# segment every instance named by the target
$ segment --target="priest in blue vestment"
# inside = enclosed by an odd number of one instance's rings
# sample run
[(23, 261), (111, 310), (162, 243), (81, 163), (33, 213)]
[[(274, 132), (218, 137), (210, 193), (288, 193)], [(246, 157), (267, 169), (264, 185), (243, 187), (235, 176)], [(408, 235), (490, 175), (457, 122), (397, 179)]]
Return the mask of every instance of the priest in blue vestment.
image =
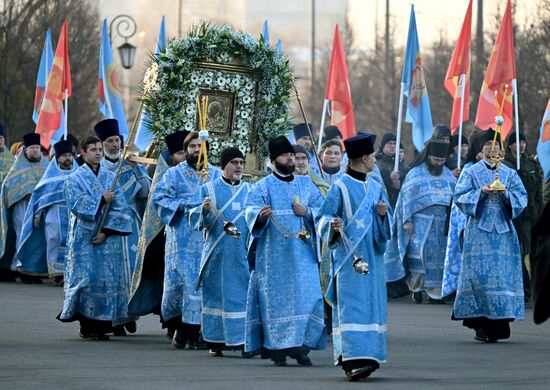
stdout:
[(323, 200), (322, 195), (308, 176), (293, 176), (295, 168), (294, 149), (286, 137), (280, 136), (269, 141), (269, 155), (274, 172), (253, 185), (247, 197), (245, 214), (248, 227), (253, 239), (249, 248), (249, 253), (252, 269), (248, 291), (245, 351), (252, 352), (265, 348), (275, 365), (284, 366), (288, 355), (302, 365), (308, 366), (312, 364), (308, 354), (311, 349), (323, 349), (326, 343), (326, 332), (324, 323), (323, 302), (319, 277), (320, 244), (316, 237), (314, 217)]
[(427, 295), (429, 301), (435, 303), (444, 303), (441, 299), (441, 290), (447, 238), (447, 227), (453, 192), (456, 184), (456, 180), (451, 171), (445, 166), (448, 154), (449, 144), (440, 140), (432, 139), (426, 145), (424, 150), (416, 159), (403, 184), (399, 195), (394, 213), (394, 221), (392, 235), (389, 247), (385, 254), (386, 263), (402, 263), (407, 272), (406, 281), (414, 303), (422, 303), (424, 291)]
[[(143, 213), (144, 205), (147, 199), (151, 180), (148, 175), (146, 169), (141, 165), (132, 163), (125, 159), (122, 163), (119, 180), (122, 189), (132, 216), (132, 234), (126, 238), (128, 251), (127, 256), (129, 262), (131, 273), (134, 269), (138, 247), (138, 243), (141, 225), (141, 218)], [(120, 135), (118, 123), (117, 119), (105, 119), (97, 124), (94, 128), (97, 137), (101, 139), (103, 146), (104, 154), (104, 158), (101, 163), (105, 168), (115, 173), (118, 168), (121, 156), (122, 148), (122, 139)]]
[[(17, 266), (16, 250), (21, 240), (21, 235), (25, 213), (34, 188), (42, 177), (48, 165), (48, 159), (41, 153), (40, 134), (30, 133), (23, 136), (23, 148), (3, 181), (0, 198), (2, 203), (0, 207), (0, 256), (7, 260), (4, 255), (9, 253), (11, 262), (10, 266), (11, 270), (15, 270)], [(21, 281), (25, 283), (42, 283), (41, 277), (21, 274)], [(2, 264), (0, 267), (8, 266)]]
[[(462, 259), (464, 229), (467, 221), (467, 217), (453, 200), (451, 208), (449, 227), (445, 256), (443, 280), (442, 281), (442, 290), (441, 295), (446, 300), (454, 300), (456, 292)], [(487, 135), (486, 131), (478, 131), (470, 136), (470, 147), (464, 164), (461, 168), (461, 173), (473, 166), (474, 164), (483, 159), (483, 155), (481, 151)]]
[(222, 150), (220, 155), (222, 172), (222, 177), (203, 185), (190, 206), (189, 219), (193, 229), (202, 231), (205, 239), (197, 283), (202, 287), (202, 335), (213, 356), (223, 356), (223, 349), (241, 349), (244, 356), (251, 356), (244, 352), (247, 289), (250, 276), (247, 254), (247, 244), (249, 235), (244, 214), (245, 199), (249, 191), (249, 184), (241, 180), (245, 163), (244, 156), (238, 148), (229, 147)]
[[(131, 163), (127, 160), (124, 160), (119, 175), (119, 182), (124, 194), (132, 219), (132, 234), (124, 238), (126, 249), (123, 253), (129, 267), (129, 277), (128, 286), (130, 286), (132, 275), (134, 271), (141, 225), (141, 217), (143, 213), (144, 205), (147, 199), (149, 193), (150, 179), (144, 167), (138, 164)], [(119, 130), (118, 121), (115, 119), (106, 119), (101, 121), (94, 126), (94, 131), (98, 137), (102, 142), (104, 157), (101, 162), (102, 166), (116, 174), (119, 167), (122, 150), (121, 149), (123, 140)], [(137, 332), (136, 318), (131, 316), (128, 323), (123, 326), (118, 326), (115, 330), (115, 335), (125, 336), (127, 330), (131, 333)]]
[[(115, 174), (100, 165), (103, 154), (101, 140), (90, 135), (81, 142), (81, 152), (85, 163), (74, 172), (65, 183), (66, 200), (70, 213), (70, 218), (66, 259), (64, 273), (64, 300), (63, 309), (57, 318), (63, 322), (80, 321), (80, 336), (85, 339), (108, 340), (106, 334), (112, 331), (114, 326), (120, 326), (128, 321), (128, 293), (129, 269), (123, 255), (125, 249), (123, 236), (131, 234), (131, 219), (122, 189), (118, 183), (112, 191)], [(104, 211), (108, 209), (102, 227), (101, 222)]]
[(391, 218), (388, 207), (389, 202), (380, 184), (367, 174), (375, 168), (374, 147), (371, 136), (361, 133), (344, 141), (349, 160), (345, 174), (333, 184), (318, 214), (318, 230), (323, 242), (327, 242), (331, 250), (331, 280), (326, 296), (332, 307), (334, 359), (336, 365), (341, 365), (350, 381), (355, 381), (368, 376), (387, 360), (386, 344), (387, 316), (386, 277), (383, 255), (390, 232), (390, 224)]
[[(455, 203), (468, 217), (464, 233), (464, 244), (461, 268), (459, 273), (457, 291), (452, 313), (452, 320), (463, 320), (463, 325), (474, 330), (476, 340), (490, 343), (510, 337), (510, 321), (524, 319), (524, 300), (521, 258), (518, 238), (512, 220), (520, 214), (527, 204), (527, 193), (516, 171), (502, 164), (498, 165), (500, 180), (506, 189), (494, 191), (490, 186), (495, 180), (496, 168), (491, 158), (491, 153), (494, 131), (486, 131), (482, 150), (483, 159), (464, 171), (457, 183), (454, 196)], [(494, 153), (500, 153), (500, 139), (497, 140)]]
[(19, 272), (36, 276), (46, 276), (54, 280), (55, 285), (62, 285), (63, 281), (65, 250), (67, 239), (69, 216), (64, 191), (65, 180), (78, 168), (73, 156), (73, 146), (70, 140), (62, 140), (53, 145), (55, 152), (55, 156), (50, 162), (43, 176), (34, 189), (25, 214), (21, 238), (16, 257), (18, 261), (17, 268)]
[[(188, 220), (188, 207), (203, 183), (196, 170), (201, 142), (197, 132), (192, 132), (185, 138), (184, 145), (186, 153), (186, 160), (167, 170), (153, 193), (153, 201), (157, 208), (161, 220), (165, 225), (166, 236), (165, 251), (165, 264), (163, 294), (161, 308), (162, 317), (165, 325), (176, 330), (171, 343), (177, 348), (182, 349), (188, 345), (192, 350), (200, 347), (201, 302), (201, 291), (196, 284), (199, 272), (204, 241), (202, 233), (198, 231), (193, 231)], [(206, 181), (211, 181), (220, 177), (222, 172), (217, 168), (209, 166)]]
[(165, 173), (170, 167), (174, 167), (185, 160), (186, 154), (183, 146), (185, 138), (190, 132), (184, 130), (172, 133), (165, 137), (167, 149), (160, 153), (158, 157), (144, 214), (138, 244), (138, 250), (130, 294), (129, 311), (130, 316), (142, 316), (153, 313), (159, 315), (163, 328), (167, 328), (167, 338), (172, 341), (175, 330), (164, 323), (161, 313), (161, 305), (163, 292), (164, 270), (165, 227), (159, 215), (152, 196)]

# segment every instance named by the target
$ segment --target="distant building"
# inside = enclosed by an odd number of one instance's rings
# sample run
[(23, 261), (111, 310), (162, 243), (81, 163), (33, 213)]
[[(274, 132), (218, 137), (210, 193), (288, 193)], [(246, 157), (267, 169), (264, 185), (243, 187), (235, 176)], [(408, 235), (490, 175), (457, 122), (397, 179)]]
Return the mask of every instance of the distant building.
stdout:
[[(184, 36), (192, 24), (202, 19), (221, 24), (227, 23), (259, 37), (263, 27), (264, 20), (269, 19), (270, 41), (274, 44), (281, 38), (284, 53), (289, 57), (300, 79), (309, 81), (311, 70), (311, 0), (182, 0), (183, 8), (181, 16), (181, 30)], [(118, 14), (128, 14), (135, 19), (137, 26), (136, 35), (129, 40), (137, 49), (135, 64), (131, 70), (120, 69), (121, 88), (129, 90), (130, 106), (125, 102), (128, 123), (131, 123), (137, 109), (136, 101), (138, 90), (150, 53), (155, 48), (161, 16), (166, 15), (167, 37), (174, 37), (178, 35), (179, 11), (179, 0), (101, 0), (97, 3), (101, 20), (107, 16), (109, 24)], [(316, 0), (315, 47), (325, 50), (331, 47), (335, 23), (345, 25), (350, 0)], [(114, 53), (124, 41), (113, 32), (112, 43)], [(118, 60), (118, 52), (113, 54)]]

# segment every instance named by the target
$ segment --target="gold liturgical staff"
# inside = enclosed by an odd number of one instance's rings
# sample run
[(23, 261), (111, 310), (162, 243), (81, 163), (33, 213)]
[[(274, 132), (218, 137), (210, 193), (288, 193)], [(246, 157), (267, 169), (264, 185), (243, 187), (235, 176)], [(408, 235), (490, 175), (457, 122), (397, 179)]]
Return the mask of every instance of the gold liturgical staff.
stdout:
[[(497, 115), (495, 118), (496, 128), (495, 133), (491, 147), (490, 156), (491, 160), (495, 165), (495, 178), (494, 182), (490, 185), (490, 189), (496, 191), (505, 191), (505, 187), (500, 180), (499, 171), (499, 166), (504, 159), (504, 151), (505, 151), (501, 135), (501, 130), (504, 123), (504, 119), (502, 115), (503, 109), (507, 94), (508, 90), (508, 85), (505, 85), (504, 90), (502, 102), (499, 105), (498, 98), (498, 91), (494, 91), (495, 97), (495, 103), (497, 110)], [(498, 136), (500, 136), (500, 152), (496, 152), (495, 148)]]

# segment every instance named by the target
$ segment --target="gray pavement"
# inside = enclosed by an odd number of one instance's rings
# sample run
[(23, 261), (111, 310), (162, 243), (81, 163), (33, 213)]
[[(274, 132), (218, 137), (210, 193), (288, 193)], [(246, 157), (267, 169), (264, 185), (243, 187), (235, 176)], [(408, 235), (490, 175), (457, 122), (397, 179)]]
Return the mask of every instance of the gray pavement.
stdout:
[(292, 363), (285, 367), (272, 367), (268, 361), (257, 358), (247, 360), (241, 359), (239, 354), (228, 353), (222, 358), (209, 357), (206, 351), (175, 350), (164, 336), (156, 317), (148, 316), (139, 321), (137, 334), (113, 339), (107, 342), (97, 342), (78, 339), (78, 324), (64, 324), (54, 319), (62, 307), (62, 289), (51, 285), (29, 285), (0, 283), (0, 389), (133, 389), (326, 389), (367, 387), (371, 389), (546, 389), (550, 388), (550, 322), (536, 327), (532, 321), (532, 310), (526, 310), (527, 320), (512, 324), (511, 340), (494, 344), (485, 344), (474, 341), (472, 331), (449, 319), (450, 305), (413, 305), (406, 299), (389, 302), (388, 362), (369, 379), (358, 383), (348, 383), (339, 367), (333, 367), (331, 343), (324, 351), (313, 351), (310, 355), (314, 363), (314, 367), (300, 367)]

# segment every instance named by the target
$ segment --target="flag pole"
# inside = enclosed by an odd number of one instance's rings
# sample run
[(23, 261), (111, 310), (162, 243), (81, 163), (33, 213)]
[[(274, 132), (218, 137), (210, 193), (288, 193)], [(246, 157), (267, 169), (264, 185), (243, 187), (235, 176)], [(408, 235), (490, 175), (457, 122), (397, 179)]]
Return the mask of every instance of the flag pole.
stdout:
[(67, 140), (68, 130), (67, 126), (68, 118), (68, 88), (65, 88), (64, 110), (64, 138), (62, 139)]
[(519, 128), (519, 121), (518, 104), (517, 83), (517, 79), (514, 78), (512, 81), (513, 92), (514, 108), (515, 129), (516, 141), (516, 152), (517, 170), (521, 169), (520, 168), (520, 151)]
[(394, 171), (397, 171), (399, 166), (399, 154), (401, 139), (402, 114), (403, 104), (404, 93), (405, 83), (401, 81), (401, 86), (400, 93), (398, 119), (397, 123), (396, 136), (396, 149), (394, 167)]
[(458, 143), (457, 162), (457, 166), (460, 170), (461, 162), (461, 149), (462, 143), (463, 121), (463, 113), (465, 100), (464, 98), (466, 79), (466, 74), (462, 73), (460, 77), (461, 99), (459, 115), (459, 128)]
[(298, 103), (302, 116), (308, 130), (310, 138), (312, 139), (312, 147), (314, 152), (314, 156), (317, 162), (320, 169), (320, 175), (324, 180), (324, 174), (322, 168), (321, 170), (322, 165), (318, 152), (315, 146), (314, 136), (313, 136), (310, 125), (303, 107), (300, 96), (298, 90), (296, 86), (295, 80), (293, 80), (293, 85), (295, 93), (296, 99)]
[(320, 127), (319, 137), (318, 142), (318, 150), (320, 150), (322, 146), (322, 140), (323, 140), (326, 115), (326, 114), (328, 107), (329, 99), (324, 98), (324, 100), (322, 116)]

